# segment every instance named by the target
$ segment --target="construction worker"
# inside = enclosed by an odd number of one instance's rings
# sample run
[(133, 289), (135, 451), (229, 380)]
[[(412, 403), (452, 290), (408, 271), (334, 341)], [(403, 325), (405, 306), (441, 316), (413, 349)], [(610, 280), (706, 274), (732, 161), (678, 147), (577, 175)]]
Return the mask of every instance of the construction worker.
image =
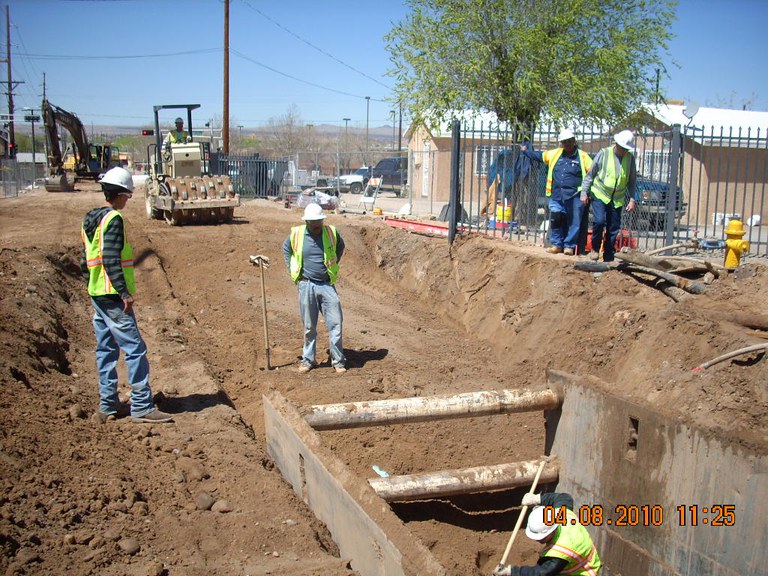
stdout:
[[(595, 157), (591, 168), (585, 177), (581, 192), (581, 201), (584, 206), (592, 199), (593, 228), (589, 258), (598, 261), (602, 245), (604, 262), (614, 261), (615, 246), (621, 224), (622, 209), (628, 197), (626, 212), (632, 212), (636, 206), (636, 168), (634, 154), (634, 135), (629, 129), (614, 135), (614, 144), (599, 151)], [(607, 238), (604, 243), (604, 233), (607, 228)]]
[(568, 493), (544, 493), (540, 495), (528, 493), (523, 497), (522, 506), (535, 506), (530, 513), (525, 532), (528, 537), (545, 545), (536, 566), (505, 566), (500, 564), (493, 572), (493, 576), (553, 576), (563, 574), (571, 576), (598, 576), (602, 565), (598, 553), (586, 528), (580, 524), (576, 515), (573, 511), (573, 499)]
[(184, 120), (180, 117), (175, 118), (175, 130), (169, 131), (163, 142), (163, 149), (169, 150), (171, 144), (182, 143), (186, 143), (191, 141), (189, 134), (183, 129), (184, 125)]
[(107, 205), (92, 209), (85, 217), (82, 225), (83, 255), (81, 266), (94, 310), (93, 323), (96, 339), (96, 360), (99, 377), (99, 409), (96, 416), (102, 422), (119, 416), (123, 408), (119, 402), (117, 364), (121, 349), (124, 354), (131, 393), (130, 414), (135, 422), (163, 423), (172, 421), (172, 416), (155, 408), (149, 381), (149, 364), (147, 358), (147, 348), (140, 334), (133, 309), (136, 289), (134, 274), (132, 247), (128, 240), (122, 211), (132, 195), (134, 187), (131, 173), (121, 167), (115, 167), (106, 172), (100, 181)]
[(532, 160), (547, 164), (548, 170), (546, 185), (546, 193), (550, 215), (550, 246), (547, 251), (554, 254), (574, 255), (576, 250), (582, 213), (584, 207), (580, 200), (580, 195), (584, 178), (593, 163), (590, 156), (578, 148), (574, 133), (568, 129), (562, 129), (558, 135), (559, 147), (545, 152), (529, 150), (522, 144), (521, 149), (522, 153)]
[(314, 203), (306, 205), (303, 216), (304, 224), (292, 228), (289, 236), (283, 243), (284, 256), (291, 278), (298, 287), (299, 306), (304, 328), (304, 339), (301, 365), (298, 370), (301, 374), (310, 371), (315, 365), (318, 314), (322, 313), (329, 331), (331, 363), (337, 373), (346, 372), (342, 343), (342, 325), (343, 319), (341, 306), (335, 285), (339, 269), (339, 262), (343, 254), (345, 245), (343, 240), (334, 226), (322, 224), (325, 217), (321, 205)]

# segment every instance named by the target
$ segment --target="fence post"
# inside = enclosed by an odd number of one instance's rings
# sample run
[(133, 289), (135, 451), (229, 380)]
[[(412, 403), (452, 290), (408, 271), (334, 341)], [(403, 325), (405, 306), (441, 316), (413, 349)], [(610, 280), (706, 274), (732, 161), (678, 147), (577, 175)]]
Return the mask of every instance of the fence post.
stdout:
[(450, 194), (448, 216), (449, 214), (449, 227), (448, 234), (449, 244), (452, 244), (455, 237), (457, 225), (460, 218), (461, 211), (460, 194), (460, 173), (459, 169), (460, 161), (460, 120), (452, 120), (452, 127), (451, 166), (450, 181)]
[(670, 245), (674, 243), (674, 231), (676, 212), (676, 207), (678, 199), (677, 190), (680, 172), (681, 156), (681, 128), (680, 124), (673, 124), (672, 129), (672, 137), (670, 159), (670, 172), (668, 186), (668, 191), (666, 197), (665, 228), (665, 245)]

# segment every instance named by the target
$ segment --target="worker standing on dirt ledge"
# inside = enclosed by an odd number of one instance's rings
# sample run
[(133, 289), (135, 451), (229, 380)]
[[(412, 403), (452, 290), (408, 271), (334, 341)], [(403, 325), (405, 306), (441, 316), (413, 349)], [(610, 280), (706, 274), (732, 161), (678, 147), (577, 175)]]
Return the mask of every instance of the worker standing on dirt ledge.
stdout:
[(520, 148), (524, 155), (531, 159), (549, 165), (546, 183), (546, 193), (550, 215), (550, 246), (547, 251), (554, 254), (574, 255), (576, 250), (583, 206), (580, 200), (582, 182), (593, 161), (588, 154), (578, 149), (574, 133), (568, 129), (563, 129), (557, 137), (561, 147), (544, 152), (529, 150), (522, 144)]
[[(544, 493), (540, 495), (528, 493), (522, 499), (522, 506), (535, 506), (529, 515), (525, 532), (528, 537), (545, 545), (540, 554), (540, 558), (536, 566), (528, 567), (505, 566), (501, 565), (493, 572), (493, 576), (553, 576), (563, 574), (574, 576), (596, 576), (600, 573), (601, 563), (598, 553), (587, 530), (580, 524), (576, 515), (573, 511), (573, 498), (568, 493)], [(545, 508), (551, 512), (545, 515)]]
[(331, 362), (337, 374), (345, 372), (346, 359), (343, 353), (342, 340), (342, 325), (343, 319), (341, 305), (335, 286), (339, 269), (339, 263), (344, 251), (345, 243), (334, 226), (322, 224), (325, 217), (322, 208), (319, 204), (313, 203), (306, 206), (303, 217), (305, 224), (292, 228), (289, 236), (283, 243), (284, 256), (291, 278), (298, 285), (299, 308), (304, 327), (303, 360), (298, 372), (305, 373), (315, 367), (318, 314), (322, 313), (329, 331)]
[(186, 143), (191, 141), (189, 134), (183, 129), (184, 123), (183, 119), (180, 117), (175, 118), (175, 130), (169, 131), (163, 142), (163, 149), (170, 150), (170, 145), (178, 143)]
[(115, 167), (106, 172), (100, 181), (107, 205), (93, 209), (85, 216), (81, 231), (84, 248), (81, 266), (95, 312), (93, 322), (96, 339), (96, 360), (99, 376), (99, 404), (98, 419), (103, 422), (112, 417), (117, 417), (120, 409), (117, 366), (121, 349), (124, 353), (131, 393), (130, 413), (135, 422), (159, 423), (172, 422), (172, 416), (155, 408), (149, 381), (149, 365), (146, 346), (140, 334), (133, 309), (136, 288), (134, 274), (132, 246), (128, 241), (122, 212), (134, 189), (132, 175), (122, 167)]
[[(595, 201), (591, 202), (593, 218), (593, 228), (589, 258), (595, 261), (599, 259), (599, 253), (602, 245), (604, 262), (614, 261), (615, 246), (621, 223), (622, 211), (627, 195), (629, 200), (625, 211), (632, 212), (636, 205), (636, 167), (634, 155), (634, 135), (629, 129), (614, 135), (614, 145), (600, 150), (595, 157), (591, 168), (585, 178), (581, 192), (581, 203), (587, 205), (590, 193)], [(604, 233), (607, 228), (608, 238), (604, 243)]]

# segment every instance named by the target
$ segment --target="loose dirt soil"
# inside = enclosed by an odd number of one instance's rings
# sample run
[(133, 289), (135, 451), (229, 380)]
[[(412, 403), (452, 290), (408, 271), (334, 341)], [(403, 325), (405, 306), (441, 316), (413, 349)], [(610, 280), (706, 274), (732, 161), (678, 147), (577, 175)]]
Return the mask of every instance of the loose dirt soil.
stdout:
[[(140, 189), (125, 211), (137, 259), (137, 317), (150, 351), (152, 382), (160, 406), (175, 415), (174, 425), (143, 425), (124, 419), (100, 424), (91, 418), (98, 405), (90, 304), (79, 271), (80, 223), (87, 210), (103, 201), (95, 185), (83, 185), (73, 194), (50, 194), (40, 190), (0, 201), (0, 568), (6, 574), (190, 576), (353, 574), (327, 532), (282, 479), (266, 451), (261, 395), (275, 389), (297, 406), (543, 385), (547, 368), (598, 377), (615, 393), (764, 452), (768, 446), (768, 360), (761, 354), (742, 356), (695, 374), (690, 369), (725, 352), (764, 341), (768, 306), (767, 267), (752, 259), (738, 272), (718, 279), (702, 294), (675, 302), (653, 287), (652, 281), (615, 272), (598, 275), (573, 270), (571, 258), (546, 255), (541, 248), (478, 237), (459, 239), (450, 250), (447, 241), (389, 228), (377, 218), (331, 215), (347, 243), (338, 287), (345, 313), (344, 336), (350, 371), (339, 376), (329, 367), (326, 330), (320, 328), (319, 368), (305, 375), (296, 373), (302, 338), (295, 293), (283, 263), (281, 245), (301, 211), (266, 201), (250, 201), (237, 211), (234, 224), (175, 228), (145, 218)], [(519, 461), (543, 453), (543, 415), (527, 414), (321, 434), (324, 440), (359, 476), (374, 477), (373, 464), (394, 474)], [(453, 575), (488, 575), (501, 556), (517, 516), (521, 492), (395, 506), (395, 511)], [(273, 265), (265, 272), (272, 370), (265, 371), (260, 274), (248, 261), (251, 254), (267, 254)], [(536, 549), (521, 537), (509, 560), (534, 563)]]

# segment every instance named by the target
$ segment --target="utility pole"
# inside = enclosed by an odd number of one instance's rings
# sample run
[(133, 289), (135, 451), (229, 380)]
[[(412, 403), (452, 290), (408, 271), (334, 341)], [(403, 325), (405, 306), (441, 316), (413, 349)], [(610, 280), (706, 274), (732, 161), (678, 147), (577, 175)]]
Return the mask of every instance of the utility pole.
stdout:
[(229, 154), (229, 0), (224, 0), (224, 54), (223, 75), (224, 79), (223, 94), (223, 119), (222, 123), (223, 149), (224, 154)]
[(352, 119), (348, 118), (342, 118), (345, 123), (345, 142), (344, 147), (345, 149), (344, 154), (345, 152), (346, 168), (347, 173), (349, 169), (348, 152), (348, 122)]
[(366, 153), (366, 157), (365, 161), (366, 166), (370, 155), (369, 148), (369, 114), (370, 96), (366, 96)]
[(6, 48), (7, 82), (2, 82), (7, 85), (8, 106), (9, 124), (8, 122), (9, 144), (9, 157), (16, 158), (15, 134), (13, 114), (14, 116), (13, 89), (24, 81), (13, 82), (12, 77), (11, 54), (10, 31), (10, 14), (9, 5), (6, 5), (6, 35), (7, 41)]
[(399, 105), (399, 122), (398, 139), (397, 144), (398, 156), (400, 152), (402, 145), (402, 102), (400, 102)]

